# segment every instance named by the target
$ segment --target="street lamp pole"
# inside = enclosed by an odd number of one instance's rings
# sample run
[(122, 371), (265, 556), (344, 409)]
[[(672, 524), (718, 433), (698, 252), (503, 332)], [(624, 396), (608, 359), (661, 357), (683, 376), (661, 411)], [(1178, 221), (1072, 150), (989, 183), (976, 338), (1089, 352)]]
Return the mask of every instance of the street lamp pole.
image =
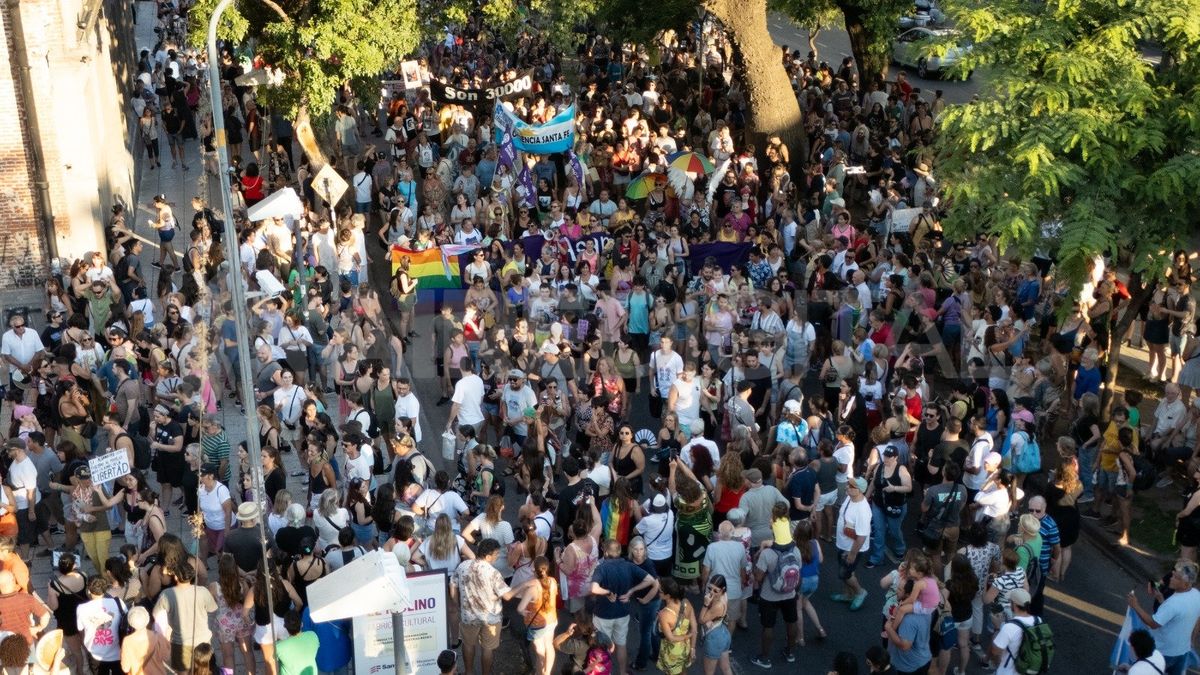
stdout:
[[(227, 278), (232, 296), (232, 305), (237, 346), (239, 390), (243, 404), (249, 413), (255, 404), (248, 325), (246, 289), (241, 267), (229, 185), (229, 158), (223, 109), (216, 33), (220, 18), (234, 0), (220, 0), (209, 21), (207, 36), (207, 49), (210, 103), (214, 130), (214, 141), (218, 162), (218, 187), (222, 202), (227, 263), (230, 267)], [(261, 447), (256, 415), (248, 413), (246, 424), (246, 443), (249, 455), (252, 481), (256, 495), (261, 499), (264, 495), (261, 455)], [(257, 520), (264, 564), (268, 558), (264, 511)], [(265, 585), (269, 607), (274, 607), (272, 584), (269, 577)], [(273, 639), (277, 638), (273, 620), (270, 625)]]

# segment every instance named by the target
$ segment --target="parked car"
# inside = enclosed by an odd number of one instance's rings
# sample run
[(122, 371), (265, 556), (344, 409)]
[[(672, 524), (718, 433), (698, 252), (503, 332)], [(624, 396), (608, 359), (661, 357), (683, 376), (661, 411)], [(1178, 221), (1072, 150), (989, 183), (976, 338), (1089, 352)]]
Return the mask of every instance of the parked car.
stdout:
[(957, 64), (971, 49), (971, 44), (957, 41), (940, 55), (934, 45), (959, 34), (949, 29), (933, 29), (926, 27), (913, 27), (901, 32), (894, 42), (892, 60), (899, 65), (915, 68), (918, 76), (922, 78), (941, 75)]

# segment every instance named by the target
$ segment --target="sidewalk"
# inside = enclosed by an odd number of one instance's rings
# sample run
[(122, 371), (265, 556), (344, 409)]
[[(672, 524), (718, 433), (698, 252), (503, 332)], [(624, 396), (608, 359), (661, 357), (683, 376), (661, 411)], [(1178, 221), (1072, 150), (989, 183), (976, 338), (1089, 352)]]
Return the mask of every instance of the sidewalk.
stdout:
[[(1121, 546), (1115, 543), (1115, 535), (1096, 520), (1082, 519), (1081, 530), (1083, 537), (1105, 556), (1136, 578), (1140, 579), (1159, 578), (1170, 568), (1175, 559), (1175, 555), (1156, 550), (1139, 539), (1139, 523), (1160, 515), (1154, 514), (1147, 515), (1139, 505), (1151, 500), (1163, 511), (1172, 515), (1182, 506), (1178, 485), (1172, 484), (1161, 488), (1156, 486), (1137, 494), (1134, 502), (1129, 546)], [(1161, 394), (1162, 385), (1153, 384), (1144, 379), (1149, 371), (1148, 352), (1143, 345), (1140, 349), (1123, 344), (1119, 358), (1120, 365), (1116, 390), (1123, 393), (1130, 384), (1147, 395), (1140, 407), (1144, 424), (1153, 420), (1152, 414)]]

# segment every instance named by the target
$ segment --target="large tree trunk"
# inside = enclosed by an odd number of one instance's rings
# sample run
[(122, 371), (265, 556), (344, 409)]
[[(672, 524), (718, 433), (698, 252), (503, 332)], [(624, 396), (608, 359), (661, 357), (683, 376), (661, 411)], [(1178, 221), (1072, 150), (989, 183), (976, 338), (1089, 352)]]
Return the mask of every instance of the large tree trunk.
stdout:
[(1141, 309), (1152, 296), (1155, 289), (1155, 283), (1143, 284), (1141, 274), (1137, 272), (1131, 272), (1127, 286), (1131, 297), (1118, 321), (1110, 332), (1110, 347), (1104, 373), (1101, 410), (1108, 410), (1114, 395), (1115, 385), (1120, 364), (1119, 362), (1122, 342)]
[(793, 164), (808, 154), (807, 139), (803, 131), (801, 110), (782, 62), (780, 49), (773, 41), (768, 31), (766, 0), (708, 0), (704, 5), (724, 26), (732, 38), (735, 64), (740, 72), (749, 104), (748, 139), (760, 149), (765, 148), (765, 140), (769, 135), (778, 134), (787, 147)]
[(302, 105), (298, 110), (294, 124), (294, 131), (296, 139), (302, 150), (308, 158), (312, 167), (318, 169), (328, 163), (325, 153), (321, 148), (311, 122), (310, 114), (306, 105)]
[(858, 66), (861, 85), (864, 91), (869, 83), (884, 80), (888, 73), (890, 60), (886, 49), (880, 49), (880, 45), (890, 45), (892, 35), (875, 35), (870, 27), (868, 14), (870, 10), (850, 3), (840, 3), (844, 16), (846, 28), (854, 57)]
[(807, 30), (807, 40), (809, 51), (819, 58), (819, 53), (816, 41), (823, 28), (820, 24)]

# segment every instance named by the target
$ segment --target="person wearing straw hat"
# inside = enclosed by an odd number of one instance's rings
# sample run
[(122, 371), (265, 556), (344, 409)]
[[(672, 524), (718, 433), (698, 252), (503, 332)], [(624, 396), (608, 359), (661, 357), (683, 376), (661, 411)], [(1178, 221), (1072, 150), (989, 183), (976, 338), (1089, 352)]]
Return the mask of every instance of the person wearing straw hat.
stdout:
[(245, 573), (250, 574), (257, 570), (259, 562), (262, 558), (262, 546), (260, 540), (258, 528), (262, 510), (261, 505), (255, 501), (246, 501), (239, 505), (236, 512), (237, 527), (230, 531), (226, 536), (224, 544), (224, 551), (232, 554), (240, 570)]

